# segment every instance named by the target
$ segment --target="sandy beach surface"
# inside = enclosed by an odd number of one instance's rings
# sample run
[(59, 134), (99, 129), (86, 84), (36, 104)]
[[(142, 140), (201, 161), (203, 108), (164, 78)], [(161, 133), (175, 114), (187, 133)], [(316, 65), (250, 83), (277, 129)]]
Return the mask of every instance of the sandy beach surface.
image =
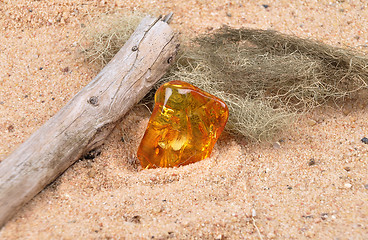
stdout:
[[(18, 212), (0, 231), (0, 239), (340, 239), (368, 239), (368, 145), (360, 140), (368, 135), (368, 118), (367, 95), (346, 103), (342, 108), (320, 108), (301, 118), (275, 143), (254, 144), (224, 132), (210, 158), (194, 164), (172, 169), (139, 170), (136, 159), (136, 152), (150, 115), (144, 106), (137, 106), (130, 111), (101, 148), (101, 155), (94, 159), (78, 161)], [(93, 16), (107, 12), (152, 11), (164, 14), (175, 12), (171, 27), (185, 36), (195, 36), (226, 24), (235, 27), (272, 29), (306, 38), (316, 39), (335, 46), (352, 48), (368, 54), (368, 3), (364, 1), (275, 1), (212, 1), (144, 0), (87, 1), (53, 0), (49, 1), (7, 0), (0, 2), (0, 161), (4, 159), (63, 106), (98, 73), (97, 69), (86, 63), (78, 52), (78, 44), (83, 30)]]

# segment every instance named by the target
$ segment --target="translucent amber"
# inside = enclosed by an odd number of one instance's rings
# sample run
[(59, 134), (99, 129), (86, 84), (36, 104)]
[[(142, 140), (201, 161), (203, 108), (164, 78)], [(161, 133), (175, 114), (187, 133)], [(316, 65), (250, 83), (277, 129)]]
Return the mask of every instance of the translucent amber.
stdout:
[(161, 86), (157, 91), (155, 95), (155, 105), (145, 133), (139, 147), (137, 154), (143, 168), (170, 167), (178, 166), (196, 162), (206, 158), (210, 155), (213, 148), (217, 140), (224, 128), (228, 118), (228, 109), (225, 103), (218, 98), (188, 83), (181, 81), (171, 81)]

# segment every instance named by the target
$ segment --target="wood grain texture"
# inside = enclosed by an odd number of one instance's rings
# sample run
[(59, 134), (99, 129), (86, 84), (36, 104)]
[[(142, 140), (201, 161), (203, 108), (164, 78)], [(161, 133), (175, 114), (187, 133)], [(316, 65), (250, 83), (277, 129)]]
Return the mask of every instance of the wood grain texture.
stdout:
[(0, 228), (26, 203), (63, 172), (85, 153), (102, 144), (116, 124), (128, 111), (134, 105), (143, 98), (157, 80), (161, 78), (170, 65), (171, 60), (175, 57), (178, 46), (176, 37), (169, 25), (158, 18), (145, 17), (130, 38), (122, 48), (103, 70), (54, 116), (48, 121), (7, 158), (0, 163)]

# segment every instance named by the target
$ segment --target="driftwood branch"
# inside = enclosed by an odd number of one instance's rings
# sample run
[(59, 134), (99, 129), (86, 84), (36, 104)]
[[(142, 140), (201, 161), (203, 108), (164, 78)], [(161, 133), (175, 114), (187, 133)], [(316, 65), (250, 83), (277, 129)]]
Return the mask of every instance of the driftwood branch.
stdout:
[(176, 36), (166, 22), (172, 16), (164, 18), (164, 20), (148, 17), (144, 18), (131, 37), (122, 48), (103, 70), (66, 105), (7, 158), (0, 163), (0, 228), (26, 203), (63, 172), (85, 153), (102, 144), (104, 140), (115, 126), (119, 119), (126, 114), (128, 110), (144, 97), (156, 81), (163, 76), (176, 54), (178, 45), (176, 41)]

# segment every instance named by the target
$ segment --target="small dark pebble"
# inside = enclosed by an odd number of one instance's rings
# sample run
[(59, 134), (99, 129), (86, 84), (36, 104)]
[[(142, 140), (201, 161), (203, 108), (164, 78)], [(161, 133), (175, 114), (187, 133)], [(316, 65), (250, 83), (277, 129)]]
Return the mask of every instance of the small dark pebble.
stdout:
[(304, 215), (301, 217), (309, 219), (310, 218), (314, 218), (314, 216), (312, 215)]
[(69, 72), (69, 67), (66, 67), (61, 70), (61, 71), (65, 73)]
[(232, 17), (232, 14), (228, 12), (226, 13), (227, 17)]
[(3, 105), (4, 103), (4, 101), (0, 101), (0, 105)]
[(352, 170), (351, 169), (349, 166), (345, 166), (347, 167), (344, 167), (344, 170), (348, 172)]
[(55, 100), (55, 98), (53, 97), (50, 99)]
[(314, 158), (311, 158), (308, 163), (309, 166), (312, 166), (316, 164), (316, 162)]
[(85, 28), (86, 26), (83, 22), (81, 25), (81, 28)]
[(323, 213), (322, 212), (321, 217), (322, 220), (326, 220), (328, 217), (328, 213)]
[(125, 142), (125, 141), (124, 137), (121, 137), (121, 142)]
[(24, 98), (28, 98), (28, 95), (25, 95)]
[(33, 10), (31, 9), (27, 10), (30, 12), (33, 12)]
[(290, 186), (288, 186), (287, 189), (291, 190), (293, 188)]
[(270, 5), (266, 4), (261, 5), (266, 9), (269, 7), (269, 6)]
[(368, 138), (367, 137), (363, 137), (361, 140), (363, 143), (368, 144)]
[(137, 224), (141, 223), (141, 216), (137, 215), (135, 216), (133, 216), (130, 220), (130, 222), (137, 223)]
[(368, 184), (366, 184), (364, 185), (365, 189), (367, 189), (368, 191)]
[(14, 126), (13, 125), (9, 125), (7, 128), (8, 132), (13, 132), (14, 130)]
[(39, 70), (43, 70), (43, 67), (40, 67)]

